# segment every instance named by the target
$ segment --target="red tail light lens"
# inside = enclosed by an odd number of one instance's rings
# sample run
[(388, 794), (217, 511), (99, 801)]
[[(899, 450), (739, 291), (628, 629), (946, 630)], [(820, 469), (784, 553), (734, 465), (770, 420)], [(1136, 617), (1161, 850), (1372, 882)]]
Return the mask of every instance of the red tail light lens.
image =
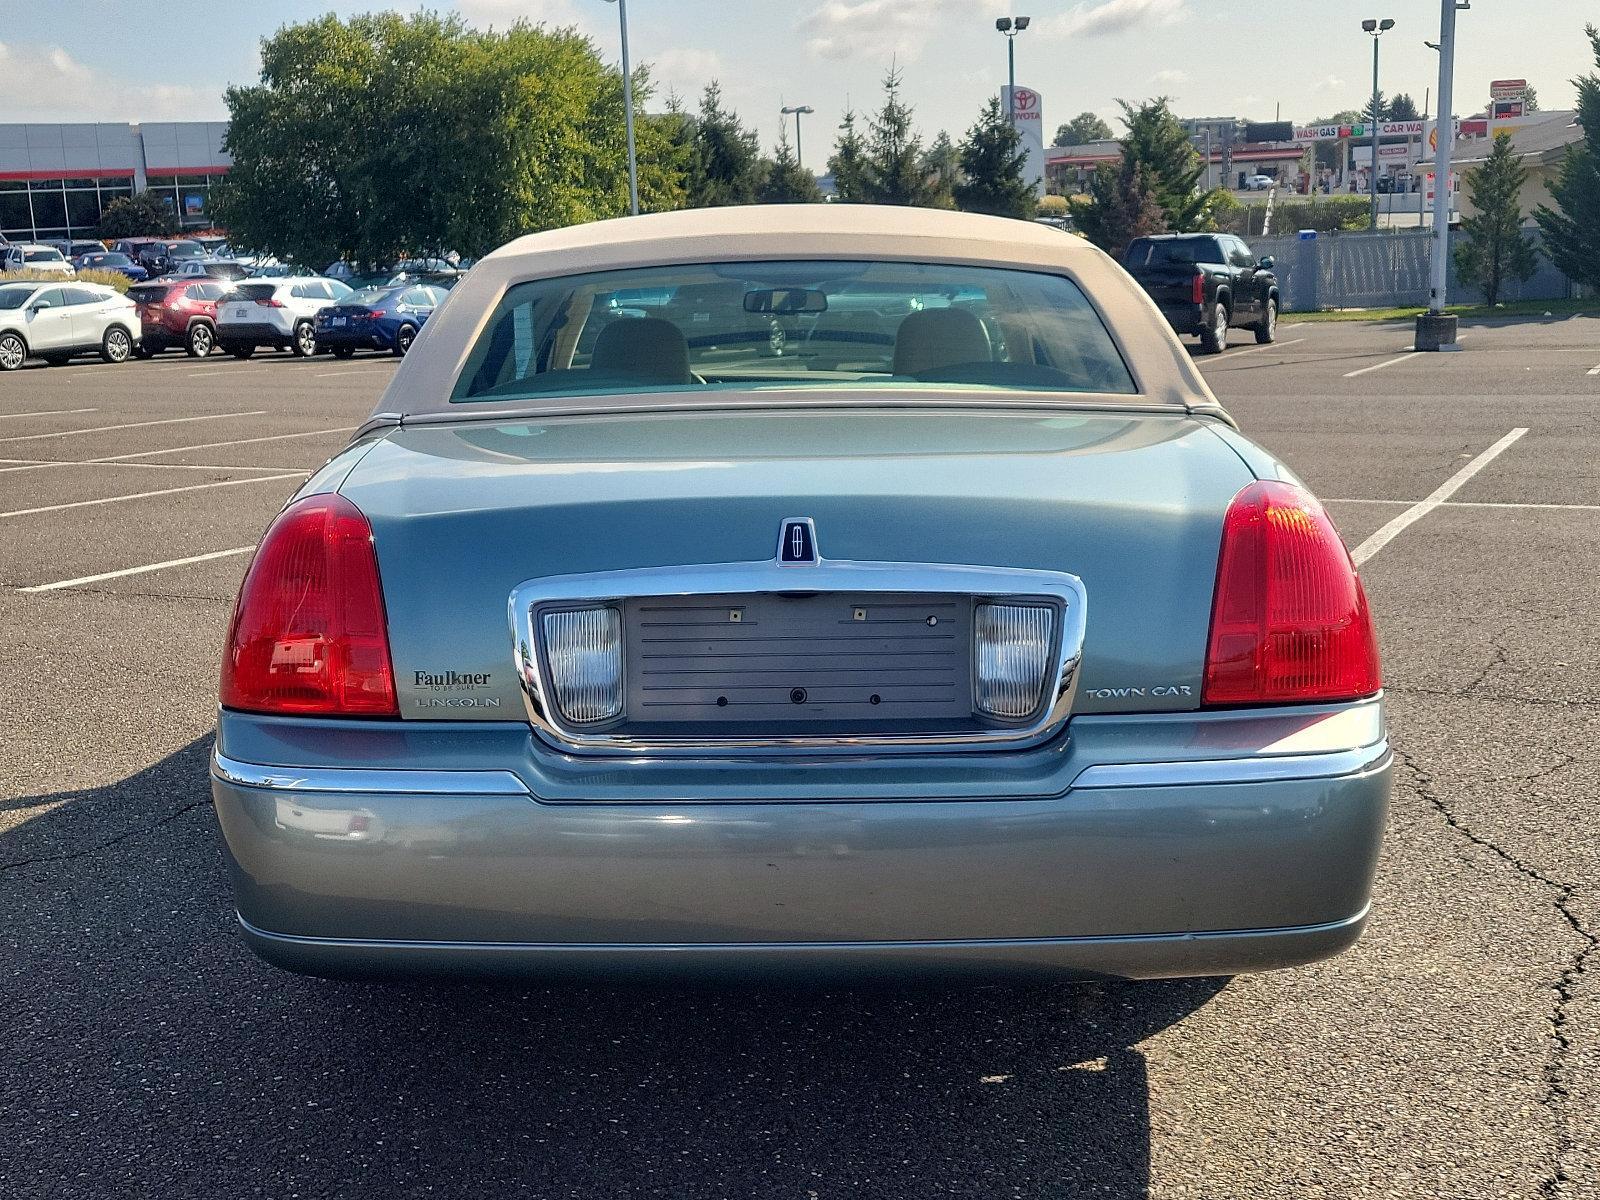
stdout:
[(1205, 274), (1197, 272), (1192, 281), (1192, 302), (1197, 305), (1203, 304), (1205, 299)]
[(1317, 501), (1301, 488), (1278, 481), (1257, 481), (1236, 495), (1225, 516), (1204, 680), (1203, 701), (1207, 706), (1344, 700), (1370, 695), (1381, 689), (1380, 661), (1367, 600), (1351, 559), (1330, 519)]
[(370, 524), (354, 503), (334, 493), (308, 497), (290, 506), (269, 527), (243, 582), (230, 629), (221, 678), (221, 702), (226, 707), (256, 712), (390, 717), (398, 715), (384, 607)]
[(258, 306), (273, 308), (282, 308), (286, 306), (283, 303), (274, 297), (258, 298), (255, 302)]

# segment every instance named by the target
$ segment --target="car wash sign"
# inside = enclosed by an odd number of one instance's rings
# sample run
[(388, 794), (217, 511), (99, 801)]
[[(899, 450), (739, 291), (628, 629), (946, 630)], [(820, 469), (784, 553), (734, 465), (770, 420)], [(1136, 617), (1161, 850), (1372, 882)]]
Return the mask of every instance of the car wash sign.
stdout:
[(1023, 166), (1023, 179), (1033, 185), (1038, 196), (1045, 194), (1045, 155), (1041, 94), (1032, 88), (1003, 86), (1002, 91), (1002, 104), (1010, 114), (1013, 125), (1019, 136), (1019, 147), (1026, 156)]

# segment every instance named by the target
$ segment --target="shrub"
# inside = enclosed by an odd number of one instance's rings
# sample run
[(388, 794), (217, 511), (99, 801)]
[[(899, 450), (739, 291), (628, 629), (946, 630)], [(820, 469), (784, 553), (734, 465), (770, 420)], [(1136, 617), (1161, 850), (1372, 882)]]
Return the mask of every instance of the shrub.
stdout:
[(31, 270), (22, 270), (0, 273), (0, 283), (23, 281), (33, 281), (62, 283), (81, 282), (105, 285), (125, 294), (133, 282), (120, 272), (105, 270), (87, 270), (78, 273), (74, 279), (55, 274)]
[(1057, 217), (1066, 216), (1068, 211), (1068, 201), (1066, 196), (1051, 194), (1038, 199), (1036, 211), (1038, 216)]

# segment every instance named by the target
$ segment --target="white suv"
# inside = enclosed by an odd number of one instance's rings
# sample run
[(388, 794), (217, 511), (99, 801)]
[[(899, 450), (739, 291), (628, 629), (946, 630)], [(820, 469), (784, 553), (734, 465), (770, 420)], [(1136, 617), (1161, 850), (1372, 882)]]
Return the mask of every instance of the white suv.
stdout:
[(236, 285), (217, 304), (217, 338), (220, 348), (239, 359), (249, 358), (259, 346), (288, 347), (297, 355), (305, 358), (317, 353), (313, 319), (318, 311), (353, 293), (351, 289), (338, 281), (317, 277), (301, 277), (271, 280), (247, 280)]
[(97, 353), (109, 363), (125, 362), (140, 337), (141, 325), (133, 303), (110, 287), (95, 284), (36, 282), (0, 283), (0, 371), (18, 370), (31, 354), (57, 366), (75, 355)]
[(27, 243), (13, 243), (0, 248), (0, 270), (11, 271), (27, 271), (71, 277), (76, 274), (72, 265), (56, 247)]

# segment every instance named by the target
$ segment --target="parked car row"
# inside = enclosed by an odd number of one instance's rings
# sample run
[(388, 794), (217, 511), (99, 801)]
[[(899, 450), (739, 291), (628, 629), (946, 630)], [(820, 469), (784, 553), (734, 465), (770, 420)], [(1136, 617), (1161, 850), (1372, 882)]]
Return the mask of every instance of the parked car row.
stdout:
[(107, 286), (78, 282), (29, 281), (0, 284), (0, 371), (18, 370), (32, 356), (56, 365), (78, 355), (97, 353), (107, 362), (121, 363), (131, 355), (145, 359), (176, 348), (202, 359), (219, 348), (237, 359), (248, 359), (263, 347), (291, 350), (298, 358), (325, 352), (346, 360), (362, 349), (405, 355), (447, 290), (441, 286), (409, 283), (354, 290), (336, 280), (314, 277), (234, 280), (175, 276), (135, 283), (125, 297)]

